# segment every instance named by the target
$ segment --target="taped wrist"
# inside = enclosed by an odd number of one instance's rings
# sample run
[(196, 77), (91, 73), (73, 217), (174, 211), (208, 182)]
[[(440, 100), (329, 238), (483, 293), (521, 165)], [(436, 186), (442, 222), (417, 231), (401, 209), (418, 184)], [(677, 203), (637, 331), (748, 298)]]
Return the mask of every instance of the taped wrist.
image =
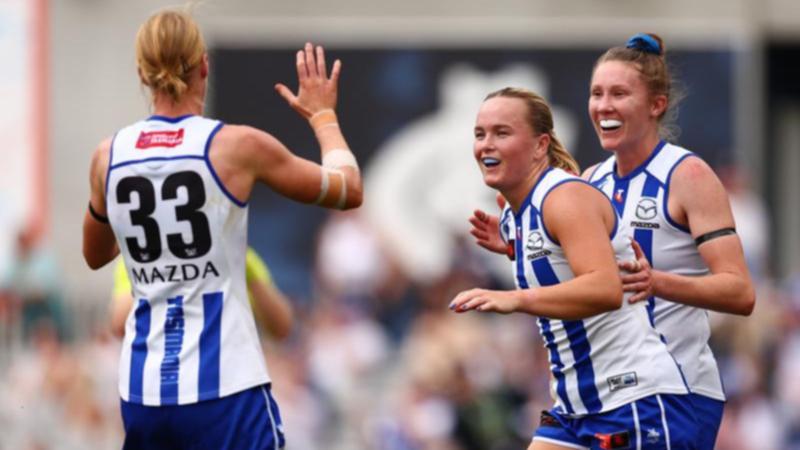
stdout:
[(311, 126), (315, 132), (323, 128), (331, 126), (338, 126), (338, 119), (334, 110), (332, 109), (324, 109), (315, 113), (308, 119)]

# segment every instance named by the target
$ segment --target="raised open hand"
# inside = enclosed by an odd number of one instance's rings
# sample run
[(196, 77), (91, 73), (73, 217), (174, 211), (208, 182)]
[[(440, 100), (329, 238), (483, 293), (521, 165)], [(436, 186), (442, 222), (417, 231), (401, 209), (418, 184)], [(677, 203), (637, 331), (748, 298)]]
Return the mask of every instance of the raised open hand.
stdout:
[(295, 110), (306, 119), (310, 119), (314, 115), (327, 110), (333, 111), (336, 107), (338, 91), (338, 81), (341, 69), (341, 62), (337, 59), (334, 63), (329, 77), (328, 78), (324, 52), (322, 46), (315, 46), (311, 43), (306, 43), (304, 49), (297, 52), (296, 59), (299, 87), (297, 96), (285, 85), (281, 83), (275, 84), (275, 89), (289, 104)]

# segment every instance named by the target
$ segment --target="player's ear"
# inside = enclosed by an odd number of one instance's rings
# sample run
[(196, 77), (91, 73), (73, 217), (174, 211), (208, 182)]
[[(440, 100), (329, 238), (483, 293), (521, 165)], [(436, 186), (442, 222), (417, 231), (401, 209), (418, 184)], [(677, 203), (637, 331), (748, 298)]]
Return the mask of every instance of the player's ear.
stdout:
[(209, 61), (208, 54), (204, 52), (202, 59), (200, 67), (200, 74), (202, 79), (204, 79), (208, 77), (209, 69)]
[(664, 113), (667, 108), (668, 104), (668, 98), (664, 95), (657, 95), (653, 97), (651, 105), (651, 115), (656, 118), (661, 117)]

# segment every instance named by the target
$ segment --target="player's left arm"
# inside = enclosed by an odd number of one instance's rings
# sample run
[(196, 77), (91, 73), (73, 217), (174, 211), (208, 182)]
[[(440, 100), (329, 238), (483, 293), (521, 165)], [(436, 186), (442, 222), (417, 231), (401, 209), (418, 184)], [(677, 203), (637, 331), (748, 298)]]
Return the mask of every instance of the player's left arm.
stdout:
[(472, 310), (504, 313), (523, 312), (531, 315), (563, 320), (578, 320), (617, 309), (621, 306), (623, 292), (613, 249), (608, 237), (615, 221), (613, 208), (603, 194), (585, 183), (569, 182), (554, 188), (543, 203), (543, 222), (554, 238), (559, 241), (575, 278), (549, 286), (508, 291), (476, 289), (461, 292), (450, 302), (449, 307), (457, 313)]
[(696, 277), (680, 275), (653, 270), (653, 289), (656, 296), (680, 303), (726, 313), (749, 315), (754, 308), (755, 293), (746, 264), (740, 239), (734, 231), (735, 224), (728, 197), (723, 185), (711, 168), (699, 158), (689, 157), (680, 163), (673, 173), (670, 185), (669, 210), (673, 218), (679, 222), (688, 225), (692, 236), (698, 243), (698, 251), (710, 270), (708, 275)]
[(248, 289), (252, 297), (252, 307), (256, 317), (266, 330), (273, 338), (280, 339), (286, 338), (290, 333), (294, 322), (293, 313), (290, 303), (286, 297), (274, 283), (266, 265), (254, 250), (248, 249), (246, 257), (246, 276)]
[(110, 152), (111, 140), (107, 139), (98, 145), (92, 158), (90, 170), (90, 201), (84, 216), (83, 227), (83, 255), (89, 267), (94, 270), (99, 269), (115, 258), (119, 251), (113, 231), (108, 221), (105, 197), (105, 180), (108, 168)]
[(131, 289), (132, 288), (130, 279), (127, 274), (127, 270), (123, 260), (121, 258), (116, 264), (114, 268), (114, 280), (112, 292), (112, 299), (109, 305), (109, 322), (111, 333), (120, 338), (124, 336), (127, 318), (130, 312), (133, 307), (134, 301)]

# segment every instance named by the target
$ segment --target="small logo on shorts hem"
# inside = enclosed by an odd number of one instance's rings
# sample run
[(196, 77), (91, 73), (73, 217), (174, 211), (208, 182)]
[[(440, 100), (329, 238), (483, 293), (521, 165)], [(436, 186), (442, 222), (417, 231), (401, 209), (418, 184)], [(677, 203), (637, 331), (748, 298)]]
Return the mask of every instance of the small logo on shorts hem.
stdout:
[(660, 439), (660, 433), (655, 429), (654, 428), (650, 428), (649, 430), (648, 428), (646, 439), (648, 443), (657, 443)]

